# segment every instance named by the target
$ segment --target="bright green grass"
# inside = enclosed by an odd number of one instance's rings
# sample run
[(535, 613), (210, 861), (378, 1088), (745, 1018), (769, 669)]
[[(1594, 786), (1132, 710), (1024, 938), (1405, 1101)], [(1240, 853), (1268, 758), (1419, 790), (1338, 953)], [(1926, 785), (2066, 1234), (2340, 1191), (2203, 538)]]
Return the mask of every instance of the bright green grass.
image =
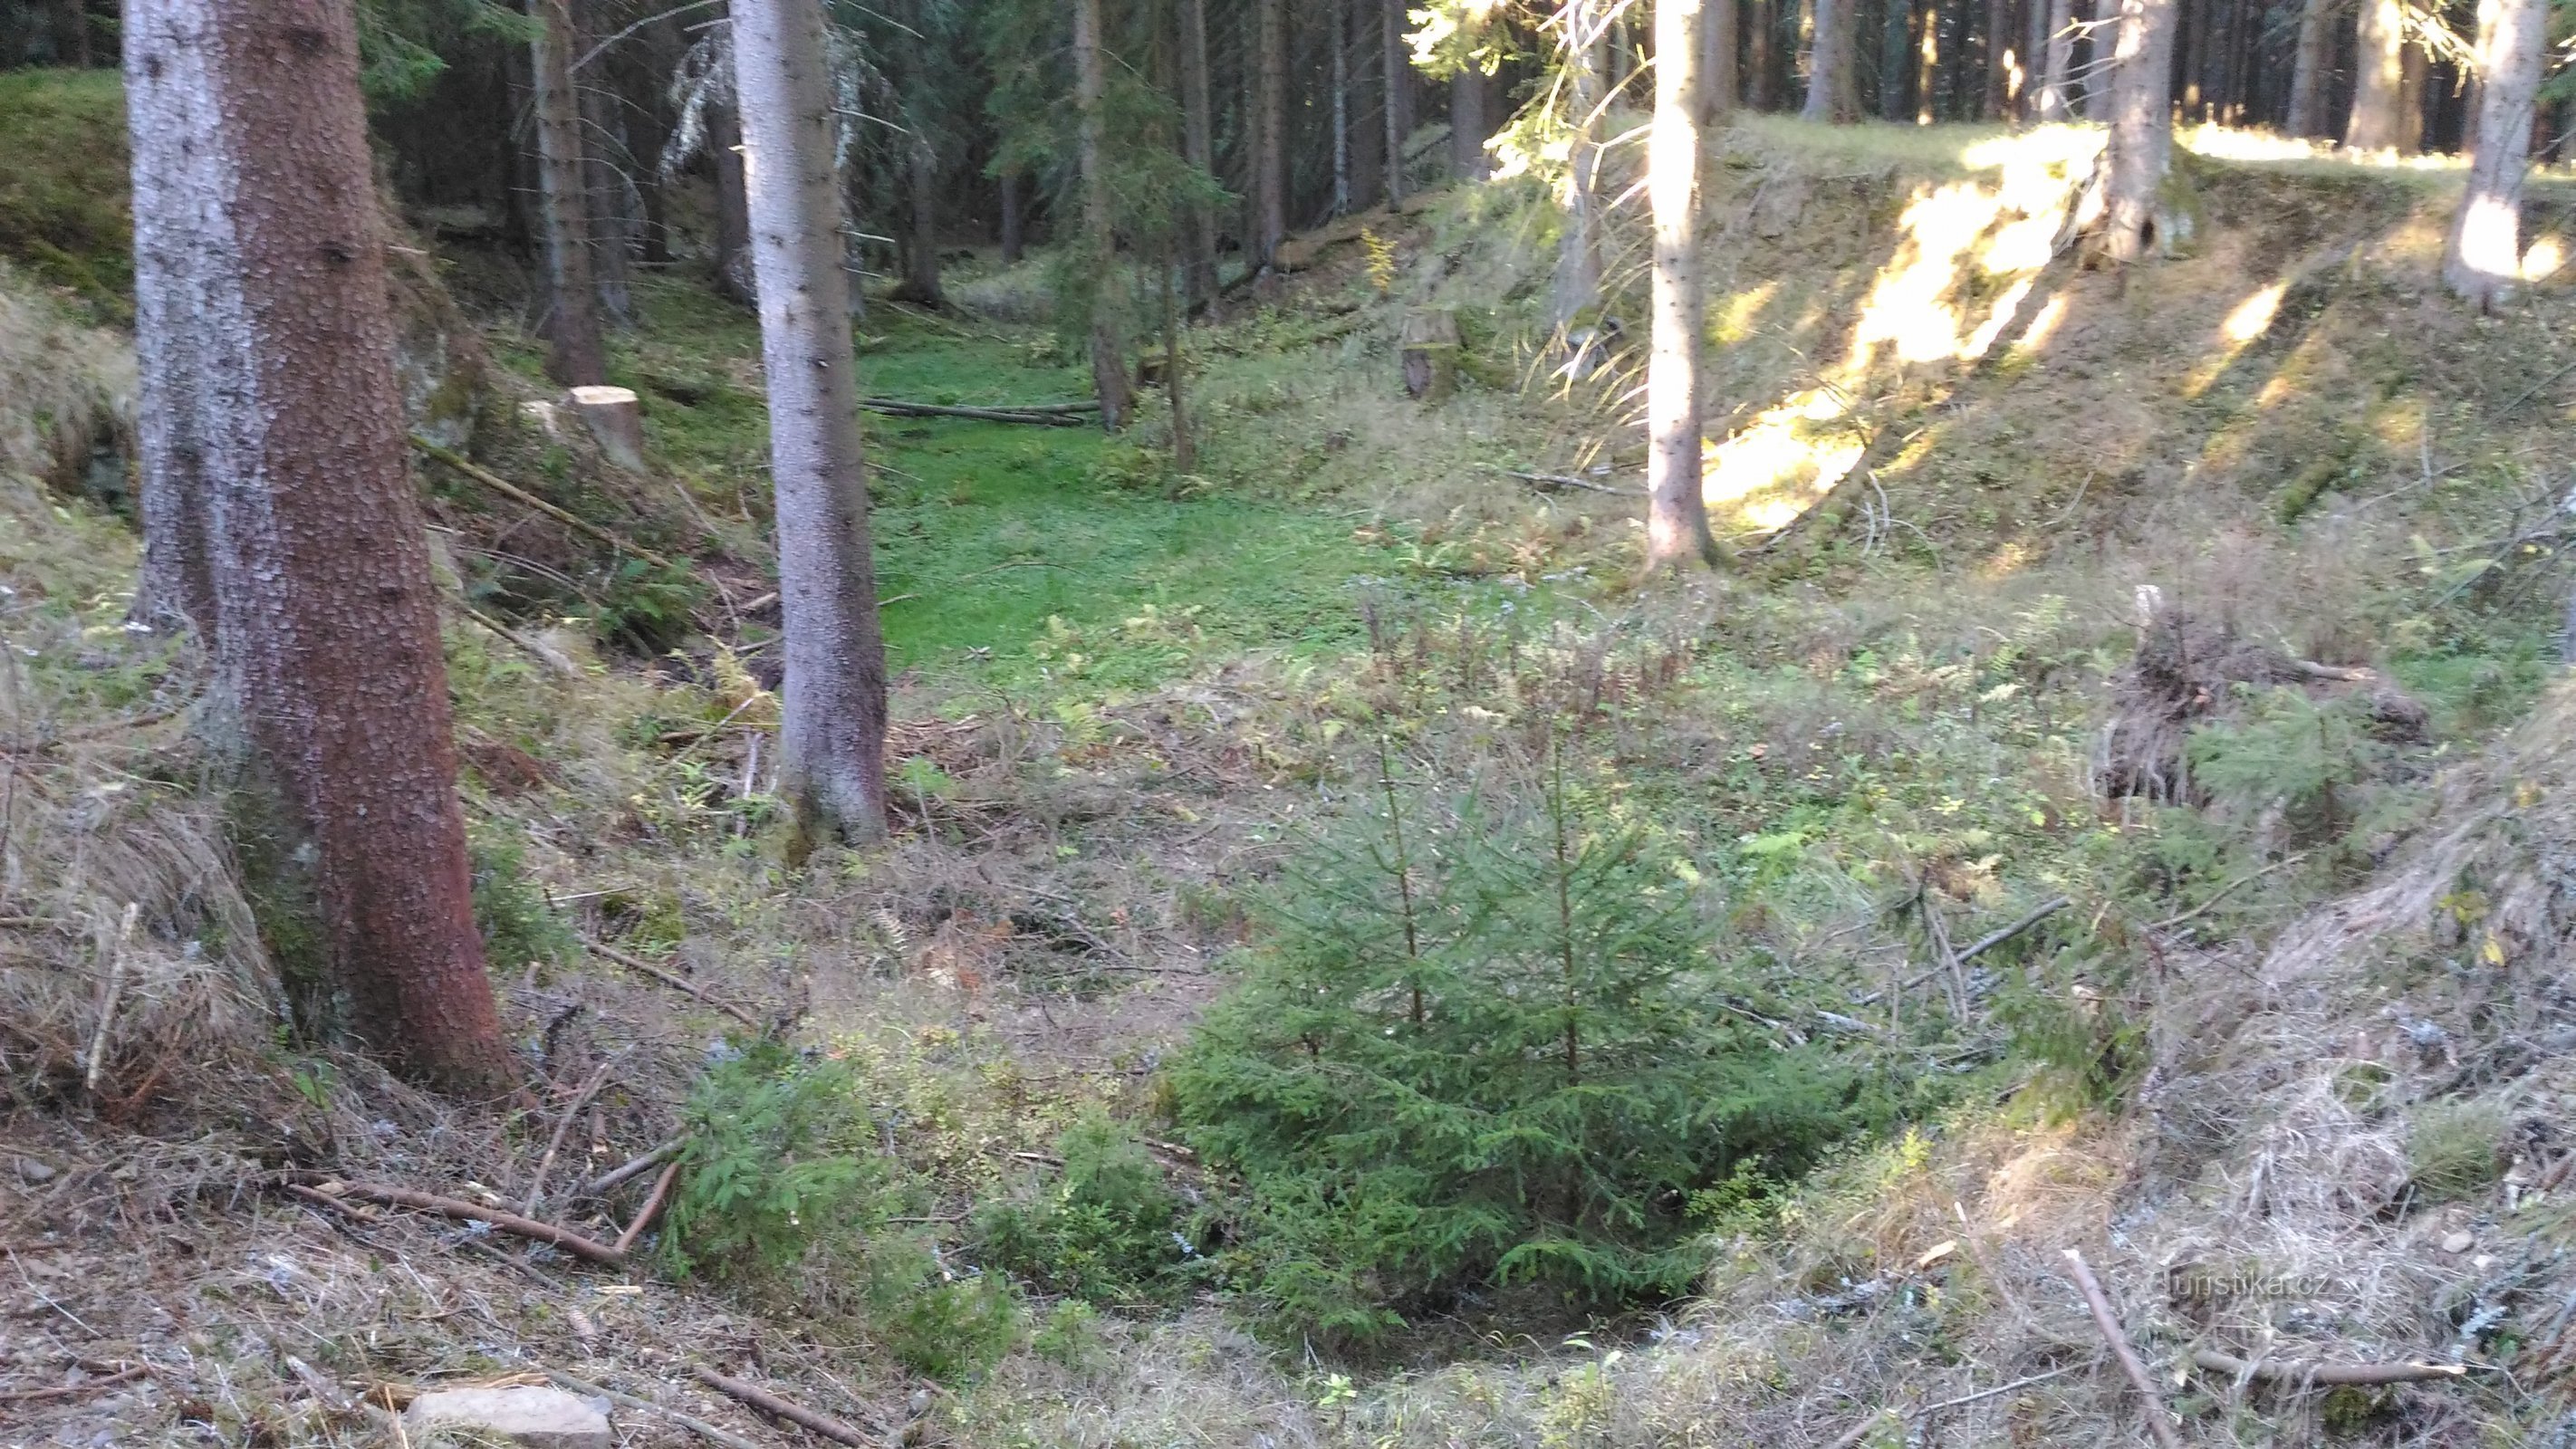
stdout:
[[(1134, 481), (1144, 455), (1091, 429), (868, 417), (879, 588), (894, 668), (1018, 689), (1051, 683), (1080, 693), (1141, 689), (1246, 651), (1341, 652), (1360, 638), (1363, 590), (1417, 598), (1454, 595), (1471, 608), (1486, 591), (1403, 573), (1394, 551), (1351, 541), (1351, 517), (1321, 506), (1216, 491), (1176, 500), (1152, 477)], [(754, 319), (695, 288), (669, 283), (644, 289), (645, 327), (619, 343), (618, 375), (646, 390), (652, 440), (707, 503), (731, 507), (765, 493), (765, 425), (757, 398), (726, 379), (746, 377), (758, 350)], [(1069, 400), (1088, 395), (1087, 377), (1060, 360), (1045, 334), (944, 327), (880, 306), (861, 326), (860, 381), (864, 393), (946, 404)], [(688, 406), (653, 392), (655, 379), (700, 398)]]

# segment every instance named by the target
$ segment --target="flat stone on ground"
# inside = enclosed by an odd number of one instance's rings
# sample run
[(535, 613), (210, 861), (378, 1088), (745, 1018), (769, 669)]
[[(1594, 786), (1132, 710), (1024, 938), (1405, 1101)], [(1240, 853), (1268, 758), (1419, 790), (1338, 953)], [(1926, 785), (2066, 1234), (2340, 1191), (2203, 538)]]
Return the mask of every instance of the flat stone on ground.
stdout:
[(474, 1431), (532, 1449), (614, 1449), (608, 1416), (591, 1401), (552, 1387), (522, 1386), (447, 1389), (424, 1392), (414, 1399), (404, 1417), (405, 1428), (416, 1443), (441, 1429)]

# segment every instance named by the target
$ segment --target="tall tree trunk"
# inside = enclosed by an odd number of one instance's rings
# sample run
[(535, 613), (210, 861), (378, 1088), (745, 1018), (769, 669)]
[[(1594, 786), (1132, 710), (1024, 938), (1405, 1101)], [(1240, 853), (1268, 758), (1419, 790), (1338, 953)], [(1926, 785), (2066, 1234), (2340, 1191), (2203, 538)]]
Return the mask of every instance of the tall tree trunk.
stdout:
[(84, 0), (54, 0), (52, 22), (56, 64), (85, 69), (93, 66), (93, 52), (89, 20)]
[(1462, 179), (1481, 180), (1488, 174), (1489, 164), (1485, 143), (1490, 133), (1487, 111), (1490, 81), (1475, 65), (1463, 66), (1451, 80), (1450, 99), (1453, 168)]
[[(1179, 0), (1180, 45), (1179, 52), (1185, 154), (1191, 165), (1211, 178), (1215, 175), (1214, 128), (1206, 18), (1206, 0)], [(1185, 273), (1187, 300), (1192, 308), (1205, 306), (1218, 295), (1216, 218), (1212, 206), (1197, 205), (1188, 219)]]
[(1603, 104), (1603, 0), (1565, 0), (1560, 13), (1572, 134), (1565, 202), (1567, 213), (1561, 233), (1554, 277), (1553, 318), (1560, 333), (1574, 327), (1599, 307), (1602, 278), (1598, 184), (1600, 112)]
[(191, 129), (167, 138), (139, 134), (157, 118), (137, 111), (137, 151), (156, 182), (145, 203), (171, 212), (142, 224), (147, 235), (190, 228), (192, 256), (176, 264), (187, 313), (158, 300), (137, 308), (141, 326), (194, 333), (175, 352), (149, 340), (144, 351), (201, 370), (191, 394), (161, 400), (192, 408), (202, 444), (223, 724), (244, 765), (245, 854), (275, 887), (270, 899), (309, 901), (314, 915), (291, 929), (307, 998), (345, 1001), (340, 1027), (408, 1073), (451, 1091), (488, 1096), (513, 1079), (475, 924), (437, 609), (423, 520), (409, 474), (384, 260), (385, 238), (366, 135), (353, 10), (330, 0), (140, 0), (128, 7), (134, 69), (153, 84), (191, 93), (177, 105)]
[(2324, 129), (2324, 91), (2332, 64), (2334, 0), (2306, 0), (2301, 9), (2283, 129), (2289, 136), (2304, 138), (2320, 135)]
[(2549, 8), (2545, 0), (2480, 0), (2477, 66), (2482, 80), (2475, 146), (2464, 194), (2449, 234), (2443, 269), (2445, 282), (2455, 293), (2486, 311), (2504, 299), (2520, 279), (2519, 212), (2538, 89), (2545, 69)]
[(1880, 117), (1892, 123), (1907, 119), (1908, 83), (1911, 73), (1912, 9), (1907, 0), (1886, 0), (1880, 44)]
[(1129, 382), (1117, 327), (1117, 308), (1120, 299), (1110, 189), (1105, 167), (1105, 118), (1101, 112), (1105, 90), (1105, 63), (1101, 48), (1101, 0), (1074, 0), (1074, 43), (1079, 124), (1079, 166), (1083, 205), (1083, 237), (1092, 278), (1089, 330), (1090, 363), (1104, 429), (1114, 433), (1124, 426), (1132, 406)]
[(1391, 203), (1401, 203), (1410, 192), (1403, 148), (1413, 129), (1410, 61), (1405, 38), (1407, 0), (1380, 0), (1380, 55), (1384, 96), (1385, 150), (1384, 162), (1386, 194)]
[(2404, 0), (2360, 0), (2357, 36), (2355, 89), (2343, 140), (2344, 147), (2357, 151), (2395, 150), (2401, 136), (2400, 110), (2404, 83)]
[(1989, 121), (2008, 120), (2008, 107), (2014, 98), (2013, 71), (2016, 61), (2012, 35), (2011, 0), (1986, 0), (1985, 13), (1986, 37), (1984, 87), (1980, 103), (1980, 118)]
[(1016, 266), (1022, 258), (1025, 244), (1025, 224), (1022, 173), (1014, 167), (1004, 170), (997, 179), (1000, 220), (999, 243), (1003, 264)]
[(2154, 243), (2156, 199), (2170, 162), (2171, 116), (2170, 96), (2177, 0), (2120, 0), (2118, 33), (2114, 58), (2111, 134), (2108, 143), (2107, 216), (2096, 249), (2103, 258), (2123, 264), (2142, 259)]
[[(1288, 65), (1285, 0), (1256, 0), (1255, 87), (1257, 91), (1254, 164), (1255, 254), (1258, 265), (1270, 268), (1287, 233), (1287, 163), (1286, 74)], [(1078, 0), (1078, 4), (1093, 4), (1095, 0)]]
[[(581, 125), (584, 204), (598, 302), (610, 326), (631, 327), (634, 317), (628, 252), (636, 230), (617, 156), (612, 154), (612, 141), (621, 149), (624, 131), (619, 114), (619, 101), (594, 61), (588, 84), (567, 68), (566, 79), (573, 86)], [(574, 25), (572, 59), (584, 55), (599, 38), (597, 0), (579, 0), (569, 9)]]
[(905, 277), (893, 294), (897, 299), (934, 309), (944, 306), (938, 238), (938, 157), (917, 123), (905, 139), (905, 172), (907, 183), (907, 236), (903, 254)]
[(193, 627), (210, 652), (218, 648), (203, 427), (204, 358), (197, 325), (205, 310), (199, 263), (212, 220), (199, 210), (205, 198), (191, 183), (192, 151), (205, 127), (200, 8), (191, 0), (128, 0), (123, 23), (126, 98), (129, 115), (138, 373), (138, 498), (146, 550), (134, 618), (157, 627)]
[(1750, 27), (1748, 65), (1750, 76), (1750, 108), (1767, 113), (1776, 107), (1775, 52), (1777, 33), (1777, 0), (1743, 0), (1745, 23)]
[(1649, 514), (1646, 565), (1650, 571), (1696, 559), (1713, 563), (1717, 556), (1703, 497), (1699, 381), (1703, 301), (1698, 266), (1697, 213), (1701, 142), (1700, 48), (1701, 0), (1655, 0), (1656, 103), (1649, 143), (1649, 185), (1653, 218), (1652, 313), (1647, 405)]
[(2177, 0), (2176, 20), (2178, 44), (2182, 50), (2180, 90), (2176, 108), (2185, 119), (2203, 119), (2205, 100), (2203, 82), (2208, 60), (2208, 43), (2217, 0)]
[(2036, 107), (2037, 118), (2043, 123), (2062, 123), (2073, 119), (2072, 88), (2073, 61), (2076, 38), (2073, 0), (2031, 0), (2035, 7), (2044, 3), (2048, 14), (2042, 77)]
[(715, 178), (715, 210), (712, 264), (714, 285), (721, 294), (745, 306), (757, 305), (752, 272), (750, 223), (739, 109), (729, 101), (709, 104), (707, 119), (709, 151)]
[(1352, 209), (1352, 145), (1350, 95), (1352, 81), (1349, 64), (1348, 6), (1353, 0), (1328, 0), (1328, 31), (1332, 182), (1332, 215), (1347, 215)]
[(546, 242), (552, 352), (548, 373), (567, 387), (605, 383), (605, 355), (593, 276), (581, 114), (569, 69), (570, 49), (579, 37), (566, 0), (530, 0), (530, 16), (536, 23), (532, 40), (532, 66)]
[[(1739, 0), (1703, 0), (1701, 18), (1700, 90), (1704, 125), (1719, 124), (1741, 105), (1742, 93), (1737, 74), (1739, 41)], [(1900, 6), (1904, 0), (1890, 0)]]
[(768, 409), (785, 660), (778, 788), (789, 812), (791, 859), (827, 839), (874, 840), (885, 833), (886, 664), (877, 607), (835, 165), (833, 94), (825, 66), (825, 26), (819, 0), (734, 0), (733, 63), (744, 131)]
[(1175, 281), (1176, 259), (1168, 258), (1160, 268), (1161, 318), (1164, 347), (1164, 383), (1172, 417), (1172, 466), (1183, 476), (1194, 472), (1196, 459), (1195, 441), (1187, 406), (1182, 339), (1184, 330)]
[(1932, 125), (1940, 118), (1940, 83), (1942, 72), (1942, 56), (1940, 36), (1941, 14), (1940, 0), (1921, 0), (1919, 11), (1920, 30), (1914, 91), (1916, 98), (1916, 121), (1918, 125)]
[(1860, 119), (1855, 67), (1858, 0), (1815, 0), (1809, 87), (1800, 116), (1812, 122), (1846, 123)]
[(2398, 99), (2396, 149), (2400, 155), (2414, 155), (2421, 152), (2425, 125), (2425, 99), (2428, 86), (2429, 56), (2422, 43), (2408, 41), (2401, 53), (2401, 85)]

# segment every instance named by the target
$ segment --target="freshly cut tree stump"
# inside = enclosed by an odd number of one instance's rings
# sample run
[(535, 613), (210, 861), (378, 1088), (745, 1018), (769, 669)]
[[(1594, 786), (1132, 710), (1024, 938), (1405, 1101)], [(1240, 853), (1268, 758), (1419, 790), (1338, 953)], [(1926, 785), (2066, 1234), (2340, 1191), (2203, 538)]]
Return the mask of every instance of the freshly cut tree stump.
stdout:
[(1460, 346), (1460, 337), (1455, 312), (1443, 309), (1414, 309), (1407, 313), (1402, 329), (1400, 347), (1406, 390), (1415, 399), (1435, 402), (1446, 398), (1454, 389)]
[(571, 388), (570, 399), (575, 412), (583, 419), (608, 459), (618, 466), (634, 472), (644, 472), (643, 435), (639, 396), (631, 389), (616, 386), (592, 385)]

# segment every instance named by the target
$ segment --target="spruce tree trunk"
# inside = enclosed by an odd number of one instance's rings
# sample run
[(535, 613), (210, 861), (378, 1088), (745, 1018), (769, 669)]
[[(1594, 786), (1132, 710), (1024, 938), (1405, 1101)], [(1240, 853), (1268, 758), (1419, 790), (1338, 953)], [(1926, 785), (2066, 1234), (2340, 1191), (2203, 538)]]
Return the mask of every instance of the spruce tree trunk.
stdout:
[(750, 225), (739, 110), (731, 103), (710, 103), (707, 116), (708, 144), (715, 180), (715, 220), (712, 258), (715, 288), (723, 295), (745, 306), (756, 306), (750, 250)]
[(1860, 116), (1855, 71), (1855, 59), (1858, 0), (1815, 0), (1809, 87), (1801, 113), (1803, 120), (1841, 124), (1856, 121)]
[(1919, 21), (1920, 28), (1915, 83), (1917, 125), (1932, 125), (1938, 120), (1941, 107), (1939, 98), (1942, 55), (1940, 41), (1940, 0), (1921, 0)]
[(193, 627), (210, 652), (218, 648), (201, 409), (207, 381), (196, 326), (204, 307), (197, 267), (212, 221), (197, 210), (205, 197), (190, 185), (191, 150), (209, 120), (200, 112), (206, 81), (200, 71), (203, 12), (193, 0), (128, 0), (123, 22), (126, 100), (129, 115), (138, 371), (138, 502), (144, 537), (144, 564), (133, 617), (157, 628)]
[(552, 352), (548, 374), (566, 387), (605, 384), (605, 357), (593, 275), (581, 115), (569, 70), (570, 50), (578, 35), (566, 0), (530, 0), (530, 17), (536, 24), (531, 57), (546, 246)]
[(789, 814), (791, 859), (827, 838), (869, 841), (885, 834), (886, 662), (878, 618), (835, 166), (833, 95), (825, 67), (825, 29), (819, 0), (734, 0), (733, 54), (742, 123), (769, 417), (785, 664), (778, 787)]
[(1410, 61), (1406, 38), (1407, 0), (1379, 0), (1385, 152), (1384, 161), (1386, 192), (1390, 203), (1401, 203), (1410, 192), (1403, 147), (1413, 128)]
[(2157, 194), (2170, 164), (2171, 130), (2170, 92), (2177, 0), (2121, 0), (2112, 81), (2111, 133), (2107, 150), (2107, 216), (2095, 250), (2105, 259), (2123, 264), (2143, 259), (2152, 245)]
[(56, 39), (56, 64), (87, 70), (93, 65), (93, 51), (89, 23), (84, 0), (54, 0), (52, 26)]
[(2401, 139), (2400, 109), (2404, 84), (2404, 0), (2360, 0), (2357, 36), (2355, 89), (2343, 139), (2344, 147), (2358, 151), (2395, 150)]
[[(1700, 88), (1703, 99), (1702, 114), (1704, 125), (1718, 124), (1740, 106), (1742, 94), (1737, 72), (1739, 0), (1703, 0), (1701, 27)], [(1892, 4), (1902, 5), (1903, 0), (1891, 0)]]
[(894, 294), (898, 299), (934, 309), (944, 306), (938, 243), (938, 160), (935, 150), (917, 126), (906, 139), (907, 237), (904, 252), (905, 277)]
[(1021, 173), (1014, 168), (1003, 171), (997, 180), (1000, 215), (999, 244), (1004, 265), (1017, 265), (1023, 257), (1025, 242), (1025, 223)]
[(1350, 95), (1352, 83), (1349, 64), (1348, 5), (1352, 0), (1328, 0), (1328, 32), (1332, 183), (1332, 215), (1347, 215), (1352, 209), (1352, 145)]
[(1703, 102), (1700, 69), (1701, 0), (1655, 0), (1656, 103), (1649, 143), (1649, 183), (1653, 221), (1652, 313), (1647, 405), (1649, 512), (1646, 567), (1651, 571), (1696, 560), (1713, 563), (1717, 557), (1703, 498), (1699, 382), (1703, 301), (1698, 266), (1697, 212)]
[[(590, 85), (567, 68), (566, 77), (574, 92), (581, 125), (584, 204), (597, 297), (608, 324), (622, 329), (634, 325), (629, 248), (637, 231), (627, 201), (627, 187), (612, 152), (612, 141), (622, 150), (624, 130), (619, 113), (619, 98), (607, 88), (594, 60)], [(575, 26), (567, 67), (601, 38), (596, 20), (597, 0), (581, 0), (570, 10)]]
[(2060, 123), (2072, 120), (2075, 114), (2071, 90), (2076, 37), (2074, 31), (2076, 21), (2073, 0), (2031, 0), (2034, 5), (2045, 3), (2048, 14), (2044, 66), (2036, 109), (2038, 118), (2042, 123)]
[(1554, 277), (1553, 318), (1559, 333), (1575, 327), (1599, 306), (1601, 282), (1599, 199), (1597, 194), (1598, 138), (1603, 97), (1601, 10), (1607, 0), (1564, 0), (1560, 13), (1572, 134), (1564, 219)]
[[(1256, 0), (1255, 65), (1256, 109), (1254, 151), (1255, 260), (1260, 267), (1271, 267), (1287, 234), (1286, 205), (1286, 75), (1288, 60), (1284, 0)], [(1095, 0), (1077, 0), (1084, 5)]]
[(1104, 429), (1114, 433), (1123, 427), (1133, 404), (1116, 322), (1119, 295), (1110, 189), (1105, 169), (1105, 119), (1101, 112), (1105, 86), (1105, 63), (1101, 49), (1101, 0), (1074, 0), (1074, 50), (1079, 118), (1079, 164), (1083, 201), (1083, 229), (1093, 280), (1089, 329), (1089, 357)]
[(2520, 279), (2519, 212), (2537, 96), (2545, 68), (2549, 8), (2545, 0), (2482, 0), (2479, 12), (2478, 64), (2481, 80), (2475, 147), (2464, 194), (2448, 237), (2443, 271), (2446, 284), (2459, 296), (2487, 310), (2506, 298)]
[(1908, 81), (1911, 75), (1912, 13), (1908, 0), (1886, 0), (1880, 42), (1880, 117), (1891, 122), (1900, 122), (1908, 118)]
[(2401, 83), (2397, 106), (2397, 128), (2396, 151), (2403, 156), (2412, 156), (2421, 152), (2425, 120), (2425, 99), (2429, 76), (2429, 57), (2424, 45), (2410, 40), (2401, 50)]
[(1749, 26), (1748, 57), (1750, 108), (1758, 112), (1769, 112), (1777, 107), (1775, 46), (1777, 34), (1777, 0), (1741, 0), (1744, 5), (1744, 23)]
[[(331, 0), (148, 0), (133, 7), (133, 67), (150, 82), (138, 128), (175, 111), (191, 128), (175, 137), (137, 137), (156, 216), (140, 224), (157, 249), (185, 227), (191, 255), (152, 272), (183, 292), (138, 306), (146, 353), (197, 370), (194, 386), (159, 401), (191, 409), (204, 452), (205, 519), (219, 651), (216, 728), (241, 761), (244, 850), (264, 877), (271, 929), (310, 1009), (309, 1026), (341, 1030), (406, 1073), (452, 1092), (491, 1096), (513, 1079), (475, 924), (437, 609), (424, 528), (408, 467), (378, 204), (360, 89), (354, 11)], [(311, 919), (290, 922), (288, 902), (310, 902)]]
[(2333, 61), (2333, 0), (2307, 0), (2301, 9), (2283, 129), (2289, 136), (2307, 138), (2324, 134), (2325, 91)]
[(1465, 66), (1451, 79), (1450, 98), (1453, 168), (1462, 179), (1483, 180), (1489, 172), (1489, 159), (1484, 145), (1490, 134), (1487, 106), (1491, 84), (1489, 79), (1473, 65)]
[(2007, 120), (2007, 108), (2011, 100), (2009, 74), (2012, 52), (2011, 0), (1986, 0), (1985, 15), (1986, 38), (1984, 88), (1980, 101), (1980, 118), (1988, 121)]
[[(1186, 159), (1196, 168), (1211, 177), (1215, 174), (1214, 128), (1206, 18), (1206, 0), (1179, 0), (1180, 46), (1180, 74)], [(1187, 224), (1187, 251), (1184, 268), (1187, 300), (1193, 309), (1208, 305), (1217, 295), (1217, 223), (1212, 206), (1195, 206)]]

